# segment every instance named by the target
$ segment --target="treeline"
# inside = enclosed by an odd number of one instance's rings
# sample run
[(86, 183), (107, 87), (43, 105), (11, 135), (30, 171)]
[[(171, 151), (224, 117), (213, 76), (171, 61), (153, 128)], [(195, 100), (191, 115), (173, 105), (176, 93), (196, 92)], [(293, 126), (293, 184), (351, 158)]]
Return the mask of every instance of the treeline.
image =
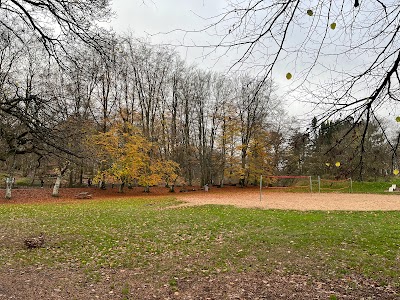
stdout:
[(369, 122), (362, 120), (357, 120), (351, 117), (345, 119), (341, 119), (334, 121), (326, 121), (318, 125), (316, 117), (312, 120), (310, 128), (306, 133), (299, 133), (294, 136), (290, 144), (292, 148), (293, 158), (297, 159), (297, 168), (292, 162), (293, 171), (303, 174), (318, 175), (339, 179), (343, 179), (351, 177), (357, 180), (377, 180), (384, 177), (393, 175), (393, 171), (398, 169), (398, 161), (397, 156), (399, 143), (399, 139), (392, 141), (387, 137), (381, 123), (377, 120)]
[[(23, 176), (39, 179), (49, 176), (66, 175), (70, 185), (82, 184), (88, 177), (120, 183), (144, 182), (148, 185), (160, 181), (184, 184), (233, 184), (243, 177), (246, 184), (256, 184), (261, 174), (283, 174), (326, 175), (334, 177), (357, 176), (361, 178), (389, 174), (396, 166), (397, 142), (389, 143), (377, 123), (346, 119), (319, 124), (315, 118), (308, 130), (302, 130), (285, 115), (283, 102), (274, 95), (277, 88), (272, 81), (263, 82), (247, 74), (232, 76), (204, 70), (200, 67), (189, 65), (168, 47), (153, 46), (130, 37), (109, 36), (101, 53), (71, 40), (74, 55), (51, 57), (35, 39), (27, 43), (4, 31), (0, 36), (0, 154), (1, 168), (7, 178), (13, 178), (17, 172)], [(134, 159), (121, 163), (129, 154)], [(120, 150), (117, 154), (109, 149), (114, 147)], [(333, 167), (337, 161), (341, 162), (340, 168)], [(164, 172), (167, 165), (171, 167), (170, 172)], [(142, 142), (138, 148), (134, 140)], [(128, 139), (127, 134), (131, 136), (137, 139)]]
[(280, 112), (279, 102), (275, 96), (272, 82), (262, 84), (252, 77), (245, 75), (233, 77), (203, 70), (199, 67), (187, 65), (176, 53), (167, 48), (151, 45), (129, 38), (110, 39), (107, 56), (81, 47), (76, 53), (76, 57), (63, 57), (62, 64), (47, 57), (47, 53), (33, 43), (27, 49), (9, 37), (2, 50), (4, 77), (1, 88), (3, 97), (1, 135), (3, 168), (10, 173), (19, 169), (26, 175), (40, 177), (59, 169), (68, 161), (72, 183), (81, 182), (85, 174), (93, 176), (99, 171), (103, 171), (114, 162), (100, 162), (96, 155), (86, 142), (90, 136), (108, 132), (118, 124), (127, 124), (139, 129), (141, 135), (154, 145), (151, 155), (164, 160), (172, 160), (178, 164), (181, 180), (188, 184), (223, 183), (224, 179), (234, 182), (240, 174), (245, 173), (247, 180), (254, 180), (260, 173), (270, 172), (268, 133), (272, 122)]

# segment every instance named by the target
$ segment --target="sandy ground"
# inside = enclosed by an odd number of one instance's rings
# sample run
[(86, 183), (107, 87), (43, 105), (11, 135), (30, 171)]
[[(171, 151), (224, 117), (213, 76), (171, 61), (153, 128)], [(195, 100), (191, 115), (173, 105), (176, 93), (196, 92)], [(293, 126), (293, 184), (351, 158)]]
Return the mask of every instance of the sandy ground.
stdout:
[[(111, 198), (160, 197), (170, 196), (186, 202), (180, 206), (204, 205), (208, 204), (227, 205), (232, 205), (240, 207), (248, 207), (265, 209), (306, 210), (344, 210), (349, 211), (400, 210), (400, 195), (392, 194), (359, 194), (325, 193), (288, 193), (265, 189), (262, 192), (261, 202), (260, 197), (259, 189), (255, 187), (240, 188), (236, 187), (212, 188), (207, 192), (197, 187), (190, 188), (188, 192), (182, 192), (170, 193), (167, 188), (157, 187), (152, 187), (150, 193), (143, 193), (143, 188), (126, 189), (123, 194), (119, 193), (116, 187), (103, 190), (93, 188), (65, 188), (60, 190), (60, 197), (55, 198), (51, 196), (52, 189), (17, 189), (13, 190), (11, 201), (0, 197), (0, 204), (21, 204), (26, 203), (49, 202), (59, 203), (75, 201), (79, 202), (88, 200), (79, 200), (74, 197), (81, 192), (87, 192), (91, 194), (94, 200)], [(4, 195), (4, 189), (0, 190), (0, 195)]]
[(266, 209), (311, 210), (322, 210), (373, 211), (380, 210), (384, 211), (395, 210), (400, 210), (400, 195), (356, 194), (324, 193), (291, 193), (271, 192), (263, 189), (260, 202), (260, 192), (256, 189), (239, 189), (233, 190), (229, 193), (219, 190), (206, 193), (207, 192), (188, 194), (190, 193), (179, 194), (177, 198), (184, 201), (189, 202), (184, 205), (196, 205), (213, 204), (232, 205), (240, 207), (250, 207)]

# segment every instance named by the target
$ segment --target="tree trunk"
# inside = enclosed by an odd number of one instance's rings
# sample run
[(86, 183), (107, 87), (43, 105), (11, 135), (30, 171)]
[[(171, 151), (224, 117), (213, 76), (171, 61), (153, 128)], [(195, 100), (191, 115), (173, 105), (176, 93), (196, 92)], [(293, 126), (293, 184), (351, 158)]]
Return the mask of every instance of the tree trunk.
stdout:
[(83, 175), (84, 169), (83, 171), (83, 167), (81, 164), (80, 169), (79, 180), (79, 184), (81, 188), (83, 185)]
[(222, 154), (222, 164), (220, 169), (221, 177), (220, 184), (221, 188), (223, 187), (224, 183), (225, 174), (226, 162), (226, 147), (227, 141), (226, 134), (227, 130), (226, 117), (224, 113), (223, 117), (222, 134), (222, 150), (221, 148)]
[(69, 185), (67, 185), (71, 188), (73, 187), (74, 183), (74, 175), (71, 169), (69, 176)]
[(6, 189), (5, 198), (7, 199), (11, 199), (12, 183), (13, 181), (11, 177), (7, 177), (9, 178), (6, 178)]
[(102, 190), (106, 190), (106, 187), (105, 174), (102, 175), (102, 180), (100, 182), (100, 187)]
[(59, 195), (59, 190), (61, 182), (62, 176), (61, 172), (60, 174), (57, 175), (57, 178), (53, 188), (52, 196), (54, 197), (58, 197)]
[(119, 189), (118, 193), (123, 193), (123, 189), (125, 184), (125, 182), (122, 182), (119, 187)]
[(54, 197), (58, 197), (59, 195), (59, 190), (61, 182), (62, 177), (68, 168), (69, 164), (69, 161), (59, 172), (57, 176), (57, 178), (53, 188), (53, 191), (52, 196)]

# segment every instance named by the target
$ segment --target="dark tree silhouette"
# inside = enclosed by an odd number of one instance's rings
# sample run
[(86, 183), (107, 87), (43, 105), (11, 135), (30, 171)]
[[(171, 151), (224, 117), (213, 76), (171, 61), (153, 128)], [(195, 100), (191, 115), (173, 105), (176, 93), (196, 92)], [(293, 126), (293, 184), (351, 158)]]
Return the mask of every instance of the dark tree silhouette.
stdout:
[(191, 47), (203, 47), (207, 53), (230, 54), (236, 56), (231, 69), (250, 70), (262, 77), (261, 84), (267, 83), (269, 79), (283, 78), (291, 79), (290, 86), (296, 98), (312, 106), (313, 110), (318, 112), (318, 124), (333, 119), (344, 119), (349, 116), (353, 117), (355, 126), (361, 122), (366, 122), (360, 146), (361, 155), (365, 152), (364, 141), (371, 121), (379, 122), (377, 115), (392, 113), (391, 122), (395, 121), (397, 104), (400, 99), (400, 77), (399, 73), (400, 53), (400, 5), (397, 0), (379, 1), (381, 0), (347, 1), (319, 0), (308, 2), (297, 0), (249, 0), (245, 1), (231, 0), (223, 12), (210, 19), (208, 26), (199, 30), (184, 33), (188, 35), (205, 32), (218, 39), (218, 43), (183, 45)]
[(66, 51), (66, 43), (70, 43), (71, 39), (76, 40), (100, 50), (102, 42), (101, 28), (97, 26), (100, 21), (104, 21), (108, 19), (111, 13), (109, 0), (82, 0), (74, 1), (52, 0), (7, 0), (5, 1), (0, 1), (0, 34), (11, 33), (17, 37), (22, 41), (26, 42), (33, 37), (40, 41), (48, 53), (57, 57), (59, 50)]

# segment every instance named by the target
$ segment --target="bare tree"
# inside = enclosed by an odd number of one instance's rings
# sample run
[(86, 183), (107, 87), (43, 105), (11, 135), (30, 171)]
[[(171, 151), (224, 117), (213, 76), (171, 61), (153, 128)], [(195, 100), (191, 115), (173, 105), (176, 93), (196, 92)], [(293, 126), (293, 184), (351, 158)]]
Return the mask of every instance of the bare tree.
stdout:
[(166, 93), (165, 86), (168, 81), (168, 77), (170, 73), (171, 63), (173, 60), (174, 53), (172, 53), (168, 50), (161, 47), (151, 46), (144, 43), (134, 43), (133, 40), (130, 44), (131, 50), (131, 64), (133, 72), (133, 76), (135, 87), (135, 92), (139, 105), (144, 135), (151, 140), (156, 138), (156, 132), (157, 122), (154, 121), (160, 109), (161, 103)]
[(102, 31), (97, 25), (100, 21), (104, 21), (108, 19), (111, 13), (109, 0), (84, 0), (74, 1), (52, 0), (11, 0), (0, 2), (0, 32), (8, 31), (22, 41), (26, 41), (27, 36), (30, 38), (35, 37), (42, 45), (51, 56), (59, 58), (59, 52), (68, 52), (71, 48), (66, 47), (67, 42), (71, 47), (71, 39), (87, 44), (101, 51), (101, 47), (104, 46), (104, 41)]
[[(108, 37), (103, 29), (98, 26), (98, 22), (106, 20), (110, 15), (109, 0), (97, 0), (93, 1), (85, 0), (76, 1), (44, 0), (33, 1), (27, 0), (0, 1), (0, 138), (5, 146), (0, 151), (0, 159), (5, 160), (16, 155), (35, 153), (39, 158), (48, 153), (71, 155), (78, 155), (73, 148), (68, 145), (68, 138), (74, 133), (66, 131), (59, 124), (67, 120), (69, 116), (69, 106), (60, 95), (65, 96), (65, 86), (55, 86), (61, 81), (57, 83), (50, 78), (57, 73), (57, 66), (64, 68), (73, 60), (75, 64), (80, 57), (75, 55), (88, 46), (99, 54), (104, 55), (104, 49), (108, 49)], [(76, 98), (77, 106), (81, 107), (80, 98)]]
[(272, 103), (270, 95), (271, 94), (271, 90), (270, 86), (265, 85), (258, 87), (259, 83), (247, 76), (243, 76), (238, 79), (237, 89), (237, 96), (236, 103), (240, 120), (241, 148), (241, 165), (243, 172), (248, 169), (247, 160), (250, 143), (256, 133), (257, 128), (265, 128), (266, 123), (265, 123), (268, 112), (273, 110), (269, 103)]
[(210, 179), (209, 174), (210, 156), (209, 151), (210, 151), (208, 142), (209, 136), (209, 127), (208, 123), (209, 119), (208, 115), (210, 95), (210, 82), (211, 78), (210, 73), (206, 73), (199, 70), (194, 75), (192, 81), (193, 102), (195, 114), (196, 134), (197, 139), (195, 141), (197, 147), (198, 159), (200, 167), (200, 183), (202, 186), (209, 183)]
[(204, 45), (194, 44), (185, 46), (202, 47), (209, 53), (222, 51), (224, 55), (228, 53), (235, 57), (231, 69), (250, 70), (261, 78), (260, 86), (277, 77), (289, 79), (294, 97), (314, 106), (314, 110), (319, 111), (318, 120), (319, 124), (330, 119), (344, 118), (351, 115), (355, 118), (355, 126), (362, 121), (366, 123), (360, 144), (361, 164), (365, 150), (364, 144), (370, 122), (378, 119), (380, 114), (392, 114), (392, 122), (398, 113), (397, 104), (400, 99), (400, 76), (398, 72), (400, 60), (400, 5), (397, 0), (381, 1), (377, 0), (349, 1), (318, 0), (310, 2), (295, 0), (273, 1), (249, 0), (245, 1), (231, 0), (223, 12), (211, 19), (209, 26), (192, 33), (206, 32), (217, 38), (218, 42)]

